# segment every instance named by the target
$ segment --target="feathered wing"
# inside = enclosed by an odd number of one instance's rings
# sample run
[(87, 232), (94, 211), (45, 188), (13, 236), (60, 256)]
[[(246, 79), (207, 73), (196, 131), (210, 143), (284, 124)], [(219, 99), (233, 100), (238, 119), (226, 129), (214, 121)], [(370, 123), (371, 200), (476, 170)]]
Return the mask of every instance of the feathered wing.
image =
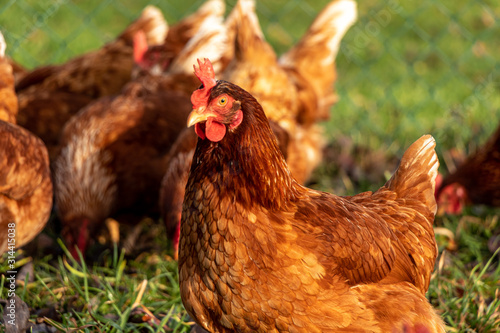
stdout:
[[(329, 231), (316, 237), (323, 240), (321, 251), (315, 251), (325, 255), (325, 264), (334, 263), (328, 270), (341, 273), (351, 285), (370, 282), (379, 282), (389, 284), (405, 281), (412, 283), (424, 294), (427, 290), (437, 254), (437, 249), (432, 225), (436, 208), (434, 197), (435, 179), (439, 163), (434, 149), (436, 141), (428, 134), (419, 139), (407, 149), (396, 172), (386, 185), (375, 193), (367, 192), (350, 197), (343, 198), (324, 193), (309, 191), (309, 200), (301, 201), (293, 222), (299, 225), (306, 219), (311, 226), (301, 226), (304, 228), (313, 228), (315, 224), (324, 226)], [(310, 240), (312, 246), (316, 246), (315, 239)], [(315, 234), (311, 229), (310, 234)]]

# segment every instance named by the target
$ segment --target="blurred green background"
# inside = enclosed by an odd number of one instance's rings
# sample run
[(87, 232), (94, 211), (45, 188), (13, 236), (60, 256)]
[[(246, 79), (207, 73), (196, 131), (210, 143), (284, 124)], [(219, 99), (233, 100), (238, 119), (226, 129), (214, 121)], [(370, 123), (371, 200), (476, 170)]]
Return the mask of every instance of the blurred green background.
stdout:
[[(408, 145), (424, 133), (431, 133), (437, 138), (439, 153), (454, 147), (467, 152), (486, 140), (498, 125), (500, 112), (499, 80), (500, 76), (500, 8), (495, 0), (463, 0), (383, 1), (368, 0), (358, 3), (359, 19), (343, 39), (337, 62), (339, 76), (336, 85), (341, 100), (332, 108), (330, 121), (326, 124), (328, 139), (333, 140), (341, 136), (348, 136), (355, 142), (371, 149), (385, 150), (399, 156)], [(80, 1), (61, 0), (53, 1), (23, 0), (9, 0), (0, 5), (0, 26), (6, 37), (8, 45), (7, 53), (21, 64), (29, 68), (52, 63), (61, 63), (74, 56), (99, 47), (119, 34), (139, 13), (146, 4), (153, 4), (161, 8), (168, 22), (172, 24), (198, 8), (203, 1), (197, 0), (169, 1), (102, 0)], [(280, 0), (276, 1), (258, 1), (257, 11), (264, 33), (279, 55), (291, 47), (305, 31), (316, 15), (329, 1)], [(234, 6), (235, 0), (227, 1), (227, 12)]]

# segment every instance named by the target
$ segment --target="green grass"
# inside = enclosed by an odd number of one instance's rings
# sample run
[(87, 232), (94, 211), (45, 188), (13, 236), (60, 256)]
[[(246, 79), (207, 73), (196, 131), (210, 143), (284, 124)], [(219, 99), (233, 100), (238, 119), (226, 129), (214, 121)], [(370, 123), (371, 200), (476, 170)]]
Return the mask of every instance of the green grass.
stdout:
[[(381, 169), (371, 170), (370, 165), (362, 167), (354, 177), (334, 163), (335, 158), (327, 159), (313, 177), (315, 187), (342, 195), (378, 188), (393, 170), (394, 163), (408, 145), (424, 133), (435, 135), (443, 172), (447, 171), (443, 156), (451, 147), (467, 153), (486, 140), (499, 123), (500, 33), (500, 9), (494, 0), (394, 1), (367, 0), (358, 4), (359, 20), (344, 38), (337, 60), (338, 80), (336, 84), (340, 100), (332, 109), (331, 118), (325, 125), (325, 133), (333, 146), (346, 136), (357, 146), (369, 151), (380, 152)], [(125, 255), (117, 249), (99, 249), (91, 266), (79, 264), (70, 259), (58, 243), (52, 243), (52, 251), (24, 251), (23, 267), (33, 263), (34, 276), (18, 285), (17, 293), (30, 307), (32, 324), (44, 322), (63, 331), (75, 327), (85, 332), (106, 331), (149, 332), (188, 332), (187, 319), (179, 298), (176, 264), (163, 237), (165, 233), (160, 224), (145, 232), (157, 235), (147, 248)], [(67, 1), (8, 0), (0, 3), (0, 28), (6, 36), (8, 55), (28, 68), (54, 63), (61, 63), (74, 56), (99, 47), (112, 39), (132, 20), (148, 2), (161, 8), (170, 24), (196, 9), (202, 1), (197, 0), (171, 1)], [(457, 217), (439, 217), (435, 226), (449, 231), (447, 236), (437, 235), (440, 253), (428, 296), (446, 322), (451, 332), (497, 332), (500, 326), (500, 269), (498, 256), (487, 245), (499, 231), (499, 210), (473, 209)], [(277, 0), (257, 3), (257, 8), (263, 31), (278, 53), (283, 53), (298, 40), (316, 14), (328, 1), (313, 2)], [(158, 323), (144, 322), (139, 306), (133, 307), (143, 281), (147, 281), (146, 290), (139, 302), (157, 318)], [(367, 164), (365, 154), (352, 149), (351, 153), (359, 165)], [(0, 298), (5, 298), (7, 290), (2, 277)], [(6, 262), (0, 259), (0, 270), (6, 270)]]

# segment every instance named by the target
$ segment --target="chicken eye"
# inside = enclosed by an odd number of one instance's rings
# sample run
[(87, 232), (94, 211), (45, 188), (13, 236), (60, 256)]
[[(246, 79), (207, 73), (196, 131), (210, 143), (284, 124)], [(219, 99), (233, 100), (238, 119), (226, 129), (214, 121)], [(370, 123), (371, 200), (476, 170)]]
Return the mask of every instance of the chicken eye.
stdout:
[(227, 98), (226, 97), (222, 97), (218, 100), (218, 104), (221, 106), (222, 106), (226, 105), (227, 101)]

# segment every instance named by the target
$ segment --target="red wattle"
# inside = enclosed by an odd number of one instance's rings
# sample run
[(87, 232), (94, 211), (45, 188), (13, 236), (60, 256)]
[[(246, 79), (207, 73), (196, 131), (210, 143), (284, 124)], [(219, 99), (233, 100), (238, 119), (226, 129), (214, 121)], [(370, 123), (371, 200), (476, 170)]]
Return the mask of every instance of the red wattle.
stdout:
[(205, 139), (206, 137), (206, 136), (202, 127), (200, 123), (196, 123), (195, 126), (195, 131), (198, 136), (202, 139)]
[(213, 142), (218, 142), (223, 139), (226, 133), (226, 126), (223, 124), (217, 121), (212, 118), (209, 118), (206, 123), (206, 129), (205, 133), (208, 139)]

